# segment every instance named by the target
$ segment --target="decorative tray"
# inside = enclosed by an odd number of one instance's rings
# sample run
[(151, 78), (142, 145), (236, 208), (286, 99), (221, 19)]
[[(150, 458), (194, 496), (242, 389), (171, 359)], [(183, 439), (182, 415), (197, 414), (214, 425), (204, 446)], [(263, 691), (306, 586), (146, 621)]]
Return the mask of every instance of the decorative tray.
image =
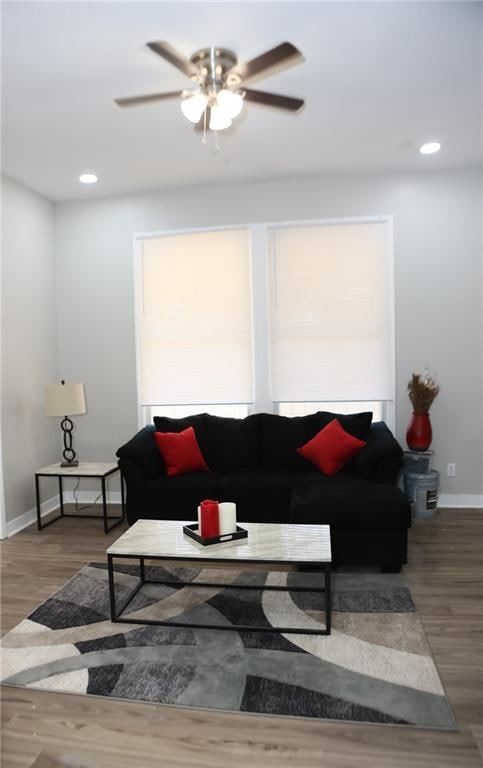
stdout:
[(202, 538), (198, 532), (198, 523), (194, 523), (183, 526), (183, 530), (184, 534), (195, 540), (195, 541), (204, 546), (220, 543), (224, 543), (230, 541), (245, 538), (248, 536), (248, 531), (242, 528), (237, 525), (237, 530), (233, 533), (232, 533), (210, 538)]

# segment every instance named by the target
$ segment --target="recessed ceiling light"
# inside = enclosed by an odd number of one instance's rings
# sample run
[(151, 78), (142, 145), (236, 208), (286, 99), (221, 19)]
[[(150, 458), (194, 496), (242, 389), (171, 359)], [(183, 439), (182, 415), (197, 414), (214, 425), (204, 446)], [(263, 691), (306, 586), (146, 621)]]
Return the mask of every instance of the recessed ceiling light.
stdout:
[(420, 153), (425, 154), (431, 154), (435, 153), (439, 151), (442, 145), (438, 142), (429, 142), (424, 144), (420, 147)]
[(84, 173), (79, 176), (79, 181), (84, 184), (90, 184), (98, 182), (98, 178), (95, 174), (91, 173)]

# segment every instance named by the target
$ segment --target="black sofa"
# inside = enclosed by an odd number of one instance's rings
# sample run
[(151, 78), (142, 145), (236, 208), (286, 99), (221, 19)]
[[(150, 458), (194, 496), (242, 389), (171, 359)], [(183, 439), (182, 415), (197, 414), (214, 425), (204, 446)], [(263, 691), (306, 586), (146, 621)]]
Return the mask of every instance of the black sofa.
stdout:
[[(396, 483), (402, 460), (402, 450), (384, 422), (371, 423), (372, 413), (345, 415), (318, 412), (304, 417), (286, 417), (264, 413), (236, 419), (199, 414), (181, 419), (155, 417), (155, 425), (145, 427), (117, 451), (120, 467), (126, 482), (127, 494), (126, 508), (129, 525), (141, 518), (195, 520), (197, 505), (205, 498), (236, 502), (238, 522), (331, 524), (333, 563), (378, 564), (384, 572), (397, 572), (407, 561), (407, 531), (411, 524), (410, 507)], [(367, 445), (334, 476), (324, 475), (310, 462), (298, 455), (296, 449), (307, 442), (336, 416), (346, 431), (366, 441)], [(209, 470), (168, 477), (153, 434), (155, 429), (164, 432), (178, 432), (192, 425)]]

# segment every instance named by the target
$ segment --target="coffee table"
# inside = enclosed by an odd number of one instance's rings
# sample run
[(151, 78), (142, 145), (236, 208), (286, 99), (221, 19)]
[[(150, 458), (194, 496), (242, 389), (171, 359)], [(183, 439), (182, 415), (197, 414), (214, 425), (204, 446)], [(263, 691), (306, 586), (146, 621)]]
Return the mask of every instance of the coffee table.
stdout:
[[(305, 525), (240, 523), (248, 532), (247, 538), (206, 546), (197, 543), (183, 534), (183, 525), (193, 521), (151, 520), (140, 519), (105, 551), (107, 556), (111, 621), (118, 623), (210, 629), (327, 635), (331, 633), (331, 555), (330, 528), (326, 525)], [(155, 583), (173, 587), (215, 587), (243, 589), (264, 589), (276, 591), (325, 593), (325, 625), (324, 629), (287, 627), (272, 627), (230, 624), (226, 625), (199, 624), (170, 620), (153, 620), (129, 618), (122, 615), (142, 586), (149, 583)], [(178, 580), (151, 580), (146, 578), (145, 560), (194, 561), (200, 568), (225, 564), (241, 566), (250, 564), (277, 565), (307, 565), (319, 567), (323, 574), (323, 585), (318, 588), (311, 587), (263, 586), (199, 582), (186, 582)], [(139, 582), (120, 607), (116, 605), (114, 562), (116, 558), (139, 560)]]

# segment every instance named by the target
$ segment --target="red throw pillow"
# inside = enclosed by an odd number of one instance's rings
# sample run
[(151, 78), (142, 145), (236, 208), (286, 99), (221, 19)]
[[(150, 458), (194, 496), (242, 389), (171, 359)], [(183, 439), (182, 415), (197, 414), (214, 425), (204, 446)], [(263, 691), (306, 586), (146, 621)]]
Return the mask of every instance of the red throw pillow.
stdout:
[(199, 447), (193, 427), (191, 426), (179, 433), (163, 432), (154, 431), (154, 436), (159, 450), (163, 458), (166, 468), (166, 472), (168, 476), (173, 476), (196, 471), (208, 471), (209, 469)]
[(321, 430), (309, 441), (297, 450), (299, 454), (316, 465), (321, 472), (328, 475), (335, 475), (347, 461), (366, 445), (366, 442), (351, 435), (344, 430), (337, 419), (333, 419), (328, 425)]

